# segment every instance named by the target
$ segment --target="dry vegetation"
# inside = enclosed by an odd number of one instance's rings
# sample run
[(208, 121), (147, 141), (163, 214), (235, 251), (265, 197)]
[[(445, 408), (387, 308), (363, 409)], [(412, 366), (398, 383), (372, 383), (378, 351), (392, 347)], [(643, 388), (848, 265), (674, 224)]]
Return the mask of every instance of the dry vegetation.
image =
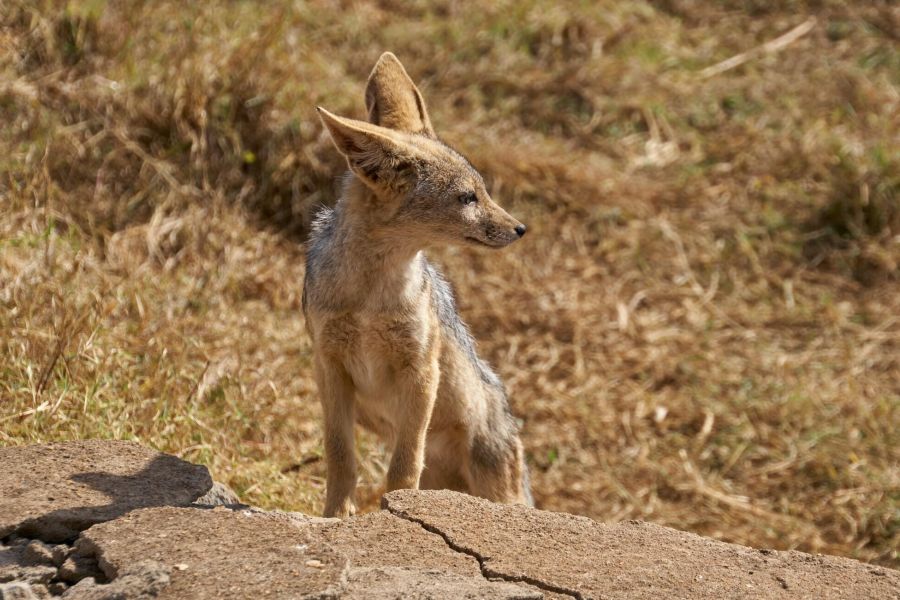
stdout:
[[(535, 0), (463, 7), (454, 2), (26, 1), (0, 5), (0, 445), (97, 436), (134, 439), (203, 463), (255, 505), (319, 511), (324, 487), (317, 402), (300, 304), (304, 231), (314, 207), (332, 202), (341, 164), (315, 117), (314, 105), (361, 118), (363, 79), (382, 50), (394, 50), (421, 84), (437, 128), (488, 175), (494, 196), (529, 226), (530, 236), (503, 253), (450, 249), (435, 256), (456, 284), (463, 310), (485, 353), (507, 381), (523, 430), (538, 505), (607, 520), (639, 518), (751, 545), (834, 553), (900, 566), (900, 154), (900, 9), (891, 1), (765, 0), (540, 3)], [(704, 69), (780, 36), (811, 18), (812, 29), (776, 53), (753, 50), (744, 64), (715, 74)], [(384, 469), (384, 449), (362, 435), (363, 491), (374, 507)]]

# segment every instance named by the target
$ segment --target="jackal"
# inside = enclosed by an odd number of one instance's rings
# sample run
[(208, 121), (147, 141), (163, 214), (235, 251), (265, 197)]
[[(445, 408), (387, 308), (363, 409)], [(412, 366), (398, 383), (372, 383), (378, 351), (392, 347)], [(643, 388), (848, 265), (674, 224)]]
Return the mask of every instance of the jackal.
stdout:
[(523, 236), (526, 228), (491, 199), (479, 174), (463, 156), (440, 141), (435, 134), (421, 94), (397, 58), (389, 52), (381, 56), (368, 79), (365, 96), (369, 122), (339, 117), (321, 108), (316, 109), (338, 150), (346, 157), (350, 171), (344, 178), (342, 195), (333, 210), (322, 210), (315, 220), (308, 249), (302, 304), (315, 353), (315, 373), (324, 413), (324, 441), (327, 469), (326, 516), (347, 516), (355, 512), (354, 495), (357, 479), (353, 429), (356, 422), (377, 434), (393, 451), (387, 475), (387, 488), (449, 488), (497, 501), (532, 503), (517, 423), (510, 411), (503, 384), (487, 364), (478, 357), (472, 337), (458, 315), (450, 285), (426, 259), (422, 250), (445, 243), (502, 248)]

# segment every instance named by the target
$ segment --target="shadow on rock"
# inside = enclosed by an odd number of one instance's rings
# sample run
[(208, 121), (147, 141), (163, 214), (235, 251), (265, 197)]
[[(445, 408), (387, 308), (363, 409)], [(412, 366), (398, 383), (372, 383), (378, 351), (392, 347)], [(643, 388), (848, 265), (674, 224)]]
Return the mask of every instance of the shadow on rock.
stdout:
[[(119, 473), (104, 471), (92, 471), (72, 472), (51, 482), (44, 488), (43, 497), (30, 496), (22, 499), (23, 520), (7, 526), (8, 532), (49, 542), (70, 541), (82, 531), (96, 524), (117, 518), (137, 508), (168, 506), (187, 506), (210, 489), (213, 483), (206, 468), (188, 463), (173, 456), (155, 453), (153, 457), (139, 470), (130, 474), (120, 474), (135, 463), (119, 463)], [(41, 509), (51, 509), (44, 513)]]

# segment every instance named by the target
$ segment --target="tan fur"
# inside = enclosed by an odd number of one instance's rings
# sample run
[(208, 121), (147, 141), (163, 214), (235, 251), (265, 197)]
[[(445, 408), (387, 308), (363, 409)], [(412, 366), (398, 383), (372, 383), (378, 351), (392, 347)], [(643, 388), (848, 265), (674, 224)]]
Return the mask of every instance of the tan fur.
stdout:
[(400, 62), (392, 53), (384, 53), (374, 68), (367, 82), (365, 98), (369, 121), (387, 128), (436, 137), (429, 119), (423, 98)]
[(387, 490), (402, 488), (451, 488), (503, 502), (525, 502), (523, 450), (501, 384), (474, 352), (473, 344), (454, 310), (449, 288), (423, 256), (423, 248), (450, 243), (502, 247), (521, 237), (525, 228), (491, 200), (479, 175), (465, 159), (436, 139), (420, 93), (396, 58), (387, 52), (377, 63), (367, 84), (366, 103), (371, 123), (342, 118), (319, 108), (320, 116), (353, 173), (333, 213), (327, 213), (311, 241), (304, 292), (304, 308), (315, 351), (315, 370), (323, 407), (325, 449), (328, 471), (325, 516), (347, 516), (355, 511), (353, 496), (357, 478), (353, 428), (357, 422), (379, 435), (393, 450), (387, 477)]

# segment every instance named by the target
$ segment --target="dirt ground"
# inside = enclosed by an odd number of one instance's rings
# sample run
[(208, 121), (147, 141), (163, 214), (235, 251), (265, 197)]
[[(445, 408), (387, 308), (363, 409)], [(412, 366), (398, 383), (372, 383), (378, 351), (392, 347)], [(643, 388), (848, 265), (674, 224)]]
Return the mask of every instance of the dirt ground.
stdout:
[[(530, 228), (526, 239), (501, 252), (451, 248), (432, 254), (452, 282), (481, 351), (506, 382), (521, 426), (538, 506), (612, 522), (640, 519), (752, 546), (832, 553), (896, 567), (900, 564), (900, 85), (900, 8), (888, 1), (758, 0), (563, 3), (341, 2), (14, 1), (0, 4), (0, 445), (93, 437), (133, 439), (206, 465), (251, 504), (313, 513), (321, 509), (324, 480), (318, 404), (300, 303), (305, 233), (316, 207), (332, 203), (342, 165), (315, 116), (316, 104), (342, 115), (364, 117), (362, 85), (383, 50), (396, 52), (423, 91), (437, 131), (485, 174), (493, 197)], [(362, 500), (376, 509), (388, 455), (375, 439), (361, 433)]]

